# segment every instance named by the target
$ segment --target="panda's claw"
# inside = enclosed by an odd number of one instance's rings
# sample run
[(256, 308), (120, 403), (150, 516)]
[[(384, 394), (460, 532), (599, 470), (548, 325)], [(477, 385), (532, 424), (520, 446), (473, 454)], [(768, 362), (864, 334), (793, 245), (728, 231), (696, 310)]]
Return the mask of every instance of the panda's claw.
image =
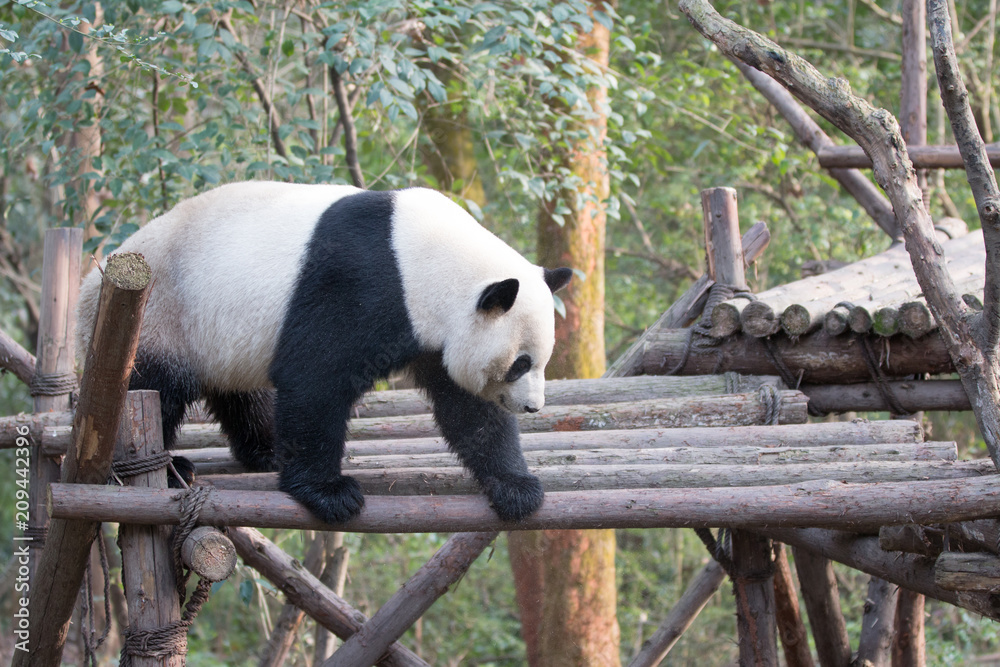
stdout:
[(282, 484), (282, 490), (290, 494), (318, 518), (325, 523), (336, 524), (347, 522), (359, 514), (364, 505), (364, 499), (360, 484), (352, 477), (340, 475), (330, 479), (290, 485)]
[(541, 483), (537, 477), (528, 473), (510, 475), (500, 478), (494, 478), (483, 486), (491, 506), (501, 520), (506, 521), (519, 522), (536, 512), (543, 502), (544, 494)]

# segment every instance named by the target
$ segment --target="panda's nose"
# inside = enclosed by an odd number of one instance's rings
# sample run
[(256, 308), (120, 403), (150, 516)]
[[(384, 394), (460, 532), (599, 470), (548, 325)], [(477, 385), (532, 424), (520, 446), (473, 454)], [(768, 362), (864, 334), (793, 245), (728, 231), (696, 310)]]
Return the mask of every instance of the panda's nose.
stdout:
[(526, 413), (537, 413), (539, 410), (539, 408), (525, 405), (527, 406), (524, 407)]

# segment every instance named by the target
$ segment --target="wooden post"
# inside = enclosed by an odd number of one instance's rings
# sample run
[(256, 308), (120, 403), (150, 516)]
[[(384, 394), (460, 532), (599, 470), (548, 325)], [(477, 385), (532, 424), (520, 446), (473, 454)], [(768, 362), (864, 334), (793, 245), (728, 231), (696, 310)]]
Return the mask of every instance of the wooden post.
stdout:
[[(306, 613), (295, 605), (286, 601), (267, 641), (260, 654), (257, 667), (281, 667), (285, 662), (296, 638), (298, 629)], [(320, 576), (325, 556), (325, 539), (322, 533), (309, 532), (313, 537), (302, 564), (306, 571), (315, 576)]]
[[(337, 531), (327, 533), (327, 561), (320, 579), (321, 583), (329, 588), (338, 596), (343, 596), (350, 553), (344, 543), (344, 533)], [(328, 629), (317, 623), (315, 637), (314, 664), (320, 664), (331, 656), (336, 647), (336, 638)]]
[(774, 546), (774, 557), (775, 568), (774, 587), (778, 632), (782, 645), (786, 664), (790, 667), (813, 667), (813, 662), (809, 647), (808, 635), (801, 617), (798, 598), (784, 544), (776, 542)]
[[(110, 471), (117, 434), (137, 345), (142, 314), (148, 293), (149, 267), (140, 256), (123, 252), (109, 260), (104, 276), (94, 337), (87, 355), (73, 430), (73, 445), (66, 454), (61, 477), (62, 482), (86, 485), (104, 484)], [(29, 606), (31, 623), (28, 651), (15, 651), (13, 666), (58, 667), (71, 616), (98, 524), (93, 521), (53, 521), (50, 525), (32, 587)]]
[[(75, 384), (75, 350), (76, 306), (79, 290), (83, 232), (75, 227), (46, 230), (44, 245), (41, 308), (37, 345), (37, 355), (32, 382), (35, 414), (69, 410), (71, 393)], [(37, 442), (31, 449), (31, 475), (29, 491), (30, 513), (29, 525), (25, 536), (33, 553), (29, 560), (29, 577), (33, 577), (38, 565), (38, 556), (43, 545), (43, 536), (49, 522), (46, 500), (48, 484), (60, 480), (60, 460), (43, 455)]]
[(748, 531), (734, 530), (732, 535), (733, 567), (733, 585), (737, 609), (737, 623), (740, 659), (740, 666), (769, 667), (778, 665), (776, 630), (776, 613), (773, 578), (772, 544), (770, 539)]
[[(903, 0), (901, 14), (903, 19), (902, 32), (902, 59), (900, 119), (901, 133), (908, 147), (927, 145), (927, 92), (926, 29), (926, 2), (922, 0)], [(917, 172), (918, 185), (923, 193), (923, 205), (929, 210), (928, 184), (926, 170), (920, 168)]]
[(926, 648), (924, 632), (924, 620), (925, 596), (916, 592), (900, 588), (895, 619), (894, 637), (891, 663), (893, 667), (924, 667), (926, 663)]
[[(139, 632), (152, 630), (179, 621), (181, 617), (171, 543), (171, 528), (167, 526), (121, 524), (119, 537), (122, 553), (122, 576), (128, 607), (128, 626), (126, 636)], [(130, 461), (156, 455), (163, 451), (161, 416), (158, 391), (132, 391), (127, 396), (125, 413), (120, 427), (115, 459), (119, 461)], [(132, 655), (132, 666), (137, 667), (182, 667), (186, 649), (164, 655)], [(151, 472), (137, 475), (122, 480), (130, 486), (141, 488), (167, 488), (167, 472), (165, 467)]]
[(644, 642), (640, 651), (627, 667), (654, 667), (662, 662), (685, 630), (687, 629), (721, 585), (726, 575), (721, 565), (712, 560), (693, 578), (687, 588), (654, 634)]
[(464, 575), (475, 560), (496, 537), (498, 532), (462, 533), (451, 536), (446, 544), (395, 594), (353, 635), (342, 645), (324, 665), (328, 667), (350, 667), (371, 665), (453, 584)]
[(852, 665), (868, 667), (891, 667), (891, 651), (895, 616), (899, 587), (877, 577), (872, 577), (869, 584), (868, 593), (865, 603), (857, 655)]
[(731, 286), (737, 289), (747, 290), (738, 215), (736, 190), (728, 187), (717, 187), (701, 191), (709, 275), (715, 282)]
[(793, 554), (807, 612), (821, 667), (847, 667), (851, 659), (851, 648), (844, 618), (840, 607), (838, 587), (832, 564), (830, 560), (793, 546)]

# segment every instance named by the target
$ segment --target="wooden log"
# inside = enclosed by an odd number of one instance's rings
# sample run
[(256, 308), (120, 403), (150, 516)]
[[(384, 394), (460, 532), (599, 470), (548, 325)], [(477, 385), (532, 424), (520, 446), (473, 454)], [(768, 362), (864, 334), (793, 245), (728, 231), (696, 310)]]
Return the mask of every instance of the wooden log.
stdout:
[[(36, 350), (38, 354), (32, 379), (33, 410), (36, 414), (68, 410), (71, 403), (70, 393), (75, 389), (75, 350), (76, 304), (78, 299), (83, 231), (73, 227), (46, 230), (43, 251), (43, 265), (41, 309)], [(47, 485), (60, 479), (60, 465), (58, 461), (45, 455), (36, 445), (30, 450), (29, 506), (29, 549), (33, 552), (29, 562), (29, 580), (33, 580), (40, 561), (41, 537), (49, 523), (45, 502)]]
[(878, 335), (886, 337), (894, 335), (899, 332), (899, 321), (898, 308), (893, 306), (885, 306), (877, 309), (872, 316), (872, 331)]
[[(128, 609), (128, 628), (126, 635), (151, 631), (179, 621), (181, 616), (174, 565), (171, 532), (167, 526), (124, 524), (119, 528), (119, 540), (122, 552), (122, 577)], [(125, 462), (155, 455), (163, 451), (162, 425), (158, 391), (132, 391), (127, 396), (126, 409), (115, 448), (115, 460)], [(185, 663), (186, 647), (174, 654), (156, 655), (130, 655), (133, 667), (182, 667)], [(134, 489), (167, 489), (167, 472), (164, 467), (154, 471), (126, 478), (126, 482)]]
[(998, 553), (998, 540), (1000, 540), (1000, 525), (996, 520), (986, 519), (952, 524), (929, 526), (914, 525), (884, 526), (879, 530), (879, 544), (886, 551), (902, 551), (932, 557), (936, 557), (945, 550), (945, 543), (949, 545), (950, 550), (967, 552), (978, 551)]
[(762, 531), (772, 538), (836, 561), (929, 597), (949, 603), (994, 619), (1000, 619), (1000, 603), (992, 595), (975, 592), (959, 592), (946, 590), (934, 582), (934, 562), (921, 556), (882, 551), (878, 545), (878, 538), (819, 528), (769, 528)]
[(451, 536), (445, 545), (402, 586), (364, 625), (341, 646), (325, 664), (329, 667), (352, 667), (371, 664), (419, 618), (440, 597), (459, 579), (464, 575), (486, 547), (490, 545), (497, 536), (497, 532), (481, 533), (461, 533)]
[[(962, 479), (859, 484), (824, 481), (808, 481), (784, 486), (551, 492), (537, 513), (517, 524), (500, 522), (482, 494), (463, 496), (369, 496), (360, 516), (336, 528), (351, 532), (460, 532), (516, 529), (698, 527), (818, 526), (860, 531), (900, 523), (948, 523), (1000, 515), (1000, 494), (995, 475)], [(55, 484), (50, 487), (50, 504), (53, 516), (67, 519), (157, 524), (177, 522), (180, 516), (177, 495), (168, 491), (130, 489), (76, 484)], [(287, 495), (277, 492), (213, 490), (200, 514), (205, 524), (250, 525), (268, 528), (330, 529)]]
[(726, 187), (716, 187), (702, 190), (701, 196), (709, 276), (718, 283), (740, 290), (748, 289), (746, 281), (742, 247), (740, 239), (736, 189)]
[(0, 329), (0, 369), (9, 371), (23, 383), (29, 385), (35, 372), (36, 358)]
[(936, 328), (936, 323), (929, 309), (924, 301), (911, 301), (900, 305), (897, 310), (899, 331), (912, 339), (923, 337)]
[(864, 605), (864, 610), (857, 654), (852, 664), (861, 667), (891, 667), (891, 650), (899, 587), (877, 577), (872, 577), (869, 583), (867, 596)]
[(628, 667), (655, 667), (662, 662), (681, 636), (687, 629), (719, 588), (727, 575), (721, 566), (713, 560), (708, 563), (694, 576), (677, 602), (654, 634), (644, 642), (639, 653), (629, 662)]
[(228, 579), (235, 569), (237, 562), (235, 547), (226, 535), (212, 526), (200, 526), (195, 528), (183, 543), (181, 553), (184, 564), (201, 578), (216, 582)]
[[(902, 59), (899, 120), (901, 133), (908, 149), (925, 146), (927, 142), (927, 117), (926, 6), (922, 0), (904, 0), (901, 13), (903, 18), (902, 33)], [(922, 192), (925, 206), (929, 209), (929, 195), (926, 170), (920, 169), (917, 175), (918, 184)]]
[[(701, 315), (708, 298), (708, 293), (715, 281), (705, 274), (693, 283), (679, 299), (621, 355), (611, 364), (604, 374), (603, 378), (621, 377), (641, 374), (642, 358), (647, 345), (646, 338), (650, 332), (662, 329), (674, 329), (686, 327)], [(743, 237), (741, 241), (745, 265), (749, 266), (765, 251), (770, 239), (770, 233), (765, 223), (757, 222)]]
[(840, 604), (837, 580), (830, 560), (793, 544), (792, 548), (801, 589), (821, 667), (845, 667), (850, 661), (852, 655), (850, 642)]
[(931, 557), (937, 557), (944, 549), (943, 531), (935, 531), (923, 526), (909, 524), (896, 526), (882, 526), (879, 531), (879, 547), (886, 551), (899, 551)]
[(1000, 592), (1000, 557), (995, 554), (982, 553), (943, 552), (937, 558), (934, 568), (934, 582), (943, 589), (955, 591), (977, 591), (995, 594)]
[[(963, 169), (964, 165), (957, 146), (948, 145), (908, 146), (908, 154), (915, 169)], [(817, 153), (820, 166), (827, 168), (853, 168), (866, 169), (871, 168), (871, 161), (860, 146), (850, 145), (848, 146), (832, 146), (823, 148)], [(1000, 146), (986, 146), (986, 152), (993, 167), (1000, 167)]]
[[(928, 442), (924, 443), (898, 443), (867, 445), (843, 445), (800, 447), (764, 447), (742, 446), (720, 448), (702, 447), (676, 447), (631, 449), (599, 448), (580, 450), (532, 450), (524, 453), (529, 466), (538, 467), (553, 465), (618, 465), (683, 464), (694, 465), (717, 464), (772, 464), (899, 461), (951, 461), (957, 459), (957, 445), (953, 442)], [(350, 455), (343, 460), (344, 471), (412, 468), (446, 468), (459, 466), (460, 462), (452, 453), (443, 452), (424, 454), (394, 454), (363, 456)], [(175, 455), (185, 457), (194, 464), (198, 475), (240, 474), (245, 472), (241, 464), (233, 458), (228, 448), (174, 450)]]
[(924, 628), (925, 598), (922, 594), (911, 591), (900, 587), (896, 611), (892, 655), (892, 667), (924, 667), (926, 663), (926, 646)]
[[(343, 597), (350, 551), (344, 545), (344, 533), (335, 531), (327, 534), (327, 561), (320, 579), (321, 583), (339, 596)], [(315, 636), (313, 665), (320, 664), (330, 658), (336, 646), (336, 640), (334, 636), (327, 628), (317, 625)]]
[[(953, 380), (914, 381), (890, 381), (887, 385), (902, 406), (911, 412), (930, 410), (958, 411), (971, 409), (968, 397), (960, 381)], [(821, 413), (837, 413), (855, 411), (891, 411), (889, 407), (873, 382), (845, 385), (804, 385), (799, 388), (809, 397), (810, 408)]]
[[(104, 484), (110, 471), (114, 447), (138, 340), (139, 331), (150, 276), (149, 267), (140, 256), (121, 252), (109, 260), (104, 275), (94, 336), (87, 354), (73, 430), (74, 445), (68, 452), (63, 464), (62, 481), (67, 483)], [(30, 606), (32, 636), (28, 652), (16, 651), (12, 665), (59, 665), (69, 623), (92, 543), (98, 530), (95, 522), (51, 522), (39, 563)]]
[(758, 665), (762, 667), (778, 666), (776, 630), (776, 611), (774, 595), (772, 548), (771, 540), (758, 534), (743, 530), (734, 530), (732, 534), (733, 588), (736, 601), (739, 654), (741, 665)]
[(830, 336), (837, 336), (849, 330), (848, 318), (849, 312), (849, 308), (842, 305), (837, 305), (828, 311), (823, 317), (823, 330)]
[[(870, 380), (870, 374), (858, 342), (850, 337), (830, 336), (823, 330), (792, 341), (783, 337), (772, 339), (777, 354), (793, 375), (810, 384), (845, 383)], [(724, 340), (710, 350), (691, 349), (679, 374), (701, 374), (710, 370), (723, 371), (732, 370), (742, 373), (774, 373), (774, 368), (761, 342), (752, 337), (740, 336)], [(883, 367), (888, 377), (903, 377), (923, 373), (950, 373), (954, 370), (943, 341), (936, 334), (917, 340), (906, 337), (884, 339)], [(661, 374), (676, 367), (685, 357), (687, 334), (684, 330), (659, 331), (650, 336), (650, 346), (645, 355), (644, 370), (647, 374)]]
[[(993, 474), (992, 461), (886, 462), (763, 465), (690, 465), (684, 464), (616, 465), (557, 465), (528, 467), (540, 479), (545, 491), (740, 487), (789, 484), (819, 480), (832, 480), (845, 483), (917, 481), (927, 479), (961, 479)], [(359, 482), (364, 493), (371, 496), (402, 496), (479, 494), (482, 490), (463, 467), (447, 468), (407, 468), (351, 471), (351, 476)], [(217, 488), (236, 491), (274, 491), (278, 489), (278, 473), (251, 473), (231, 475), (204, 475), (200, 480)]]
[[(732, 447), (746, 445), (761, 447), (798, 447), (915, 442), (922, 442), (923, 434), (918, 425), (886, 420), (877, 421), (856, 420), (849, 422), (832, 422), (770, 426), (695, 427), (680, 429), (641, 429), (523, 434), (521, 441), (523, 451), (548, 450), (574, 450), (594, 448)], [(443, 438), (409, 438), (399, 439), (347, 441), (348, 456), (445, 453), (448, 449)], [(194, 425), (181, 428), (178, 449), (227, 448), (229, 443), (216, 425)], [(9, 439), (5, 432), (5, 420), (18, 421), (23, 429), (42, 432), (31, 419), (23, 420), (19, 417), (0, 419), (0, 448), (16, 447), (15, 429), (11, 428)], [(69, 436), (58, 429), (47, 429), (41, 443), (49, 454), (65, 451), (65, 441)]]
[[(754, 391), (764, 384), (777, 386), (780, 381), (777, 377), (708, 375), (698, 376), (643, 376), (556, 380), (546, 382), (545, 407), (600, 404), (629, 403), (644, 400), (736, 393), (731, 387), (738, 386), (742, 392)], [(379, 418), (428, 414), (432, 407), (419, 390), (394, 390), (367, 393), (354, 408), (352, 415), (356, 418)]]
[[(258, 531), (252, 528), (241, 528), (229, 526), (228, 533), (238, 553), (245, 563), (259, 572), (286, 595), (287, 599), (307, 613), (311, 617), (339, 637), (346, 639), (360, 629), (367, 618), (326, 587), (300, 563), (286, 554)], [(391, 644), (378, 664), (387, 667), (405, 667), (426, 666), (425, 662), (405, 647), (396, 642)]]
[[(306, 613), (290, 602), (285, 602), (264, 647), (260, 652), (258, 667), (282, 667), (286, 660), (297, 637), (297, 632)], [(323, 564), (325, 540), (320, 536), (316, 536), (312, 540), (302, 564), (306, 572), (314, 576), (320, 576)]]
[(798, 598), (789, 563), (783, 544), (777, 542), (773, 544), (774, 552), (774, 594), (778, 635), (781, 641), (787, 667), (813, 667), (813, 662), (809, 647), (808, 634), (801, 617)]
[[(683, 397), (597, 405), (547, 406), (537, 413), (520, 415), (518, 420), (522, 434), (548, 431), (580, 431), (660, 427), (678, 428), (698, 426), (721, 426), (763, 424), (766, 418), (766, 406), (757, 392), (752, 393)], [(355, 419), (350, 422), (350, 430), (353, 437), (360, 440), (435, 436), (440, 433), (432, 416), (425, 414), (373, 419)], [(808, 398), (800, 392), (792, 390), (779, 391), (780, 407), (779, 423), (806, 423)]]

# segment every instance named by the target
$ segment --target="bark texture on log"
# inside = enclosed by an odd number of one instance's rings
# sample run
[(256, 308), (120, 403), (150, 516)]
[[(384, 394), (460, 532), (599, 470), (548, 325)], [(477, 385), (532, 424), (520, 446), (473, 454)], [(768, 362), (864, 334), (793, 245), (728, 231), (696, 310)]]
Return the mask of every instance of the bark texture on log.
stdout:
[(787, 667), (813, 667), (813, 661), (809, 646), (808, 635), (800, 613), (798, 597), (791, 570), (784, 545), (778, 542), (774, 544), (774, 590), (778, 636), (781, 641)]
[[(916, 381), (888, 381), (887, 386), (903, 408), (910, 413), (928, 410), (958, 411), (971, 409), (967, 395), (961, 382), (956, 380)], [(805, 385), (799, 388), (809, 397), (810, 408), (822, 413), (833, 413), (853, 411), (893, 411), (892, 407), (888, 405), (875, 383), (868, 382), (846, 385)]]
[(925, 597), (921, 594), (900, 587), (895, 620), (895, 624), (891, 663), (892, 667), (923, 667), (926, 663), (926, 646), (924, 630)]
[(35, 372), (36, 358), (0, 329), (0, 369), (12, 372), (24, 385), (29, 385)]
[[(907, 151), (914, 168), (921, 169), (964, 169), (965, 165), (958, 147), (951, 145), (928, 145), (926, 146), (908, 146)], [(828, 169), (837, 168), (847, 168), (866, 169), (872, 167), (872, 161), (861, 146), (831, 146), (820, 149), (817, 153), (820, 166)], [(986, 152), (990, 164), (994, 167), (1000, 167), (1000, 146), (986, 146)]]
[(864, 606), (861, 633), (857, 655), (852, 663), (852, 667), (890, 667), (892, 642), (899, 587), (877, 577), (871, 577)]
[(778, 667), (776, 628), (776, 614), (773, 577), (772, 544), (770, 539), (748, 531), (734, 530), (732, 534), (733, 588), (736, 601), (740, 665), (759, 667)]
[[(1000, 492), (994, 476), (953, 480), (854, 484), (814, 480), (785, 486), (721, 488), (550, 492), (538, 512), (519, 523), (501, 523), (483, 496), (393, 497), (370, 496), (360, 516), (336, 528), (353, 532), (446, 532), (625, 527), (713, 527), (758, 528), (762, 526), (816, 526), (855, 530), (875, 529), (883, 525), (910, 523), (948, 523), (1000, 515)], [(55, 518), (158, 524), (179, 521), (179, 503), (171, 491), (147, 491), (74, 484), (53, 484), (49, 497)], [(207, 500), (201, 514), (204, 524), (251, 525), (268, 528), (330, 529), (285, 493), (214, 490)]]
[(955, 591), (978, 591), (990, 593), (1000, 593), (1000, 555), (980, 553), (944, 552), (936, 559), (934, 570), (935, 583), (942, 588)]

